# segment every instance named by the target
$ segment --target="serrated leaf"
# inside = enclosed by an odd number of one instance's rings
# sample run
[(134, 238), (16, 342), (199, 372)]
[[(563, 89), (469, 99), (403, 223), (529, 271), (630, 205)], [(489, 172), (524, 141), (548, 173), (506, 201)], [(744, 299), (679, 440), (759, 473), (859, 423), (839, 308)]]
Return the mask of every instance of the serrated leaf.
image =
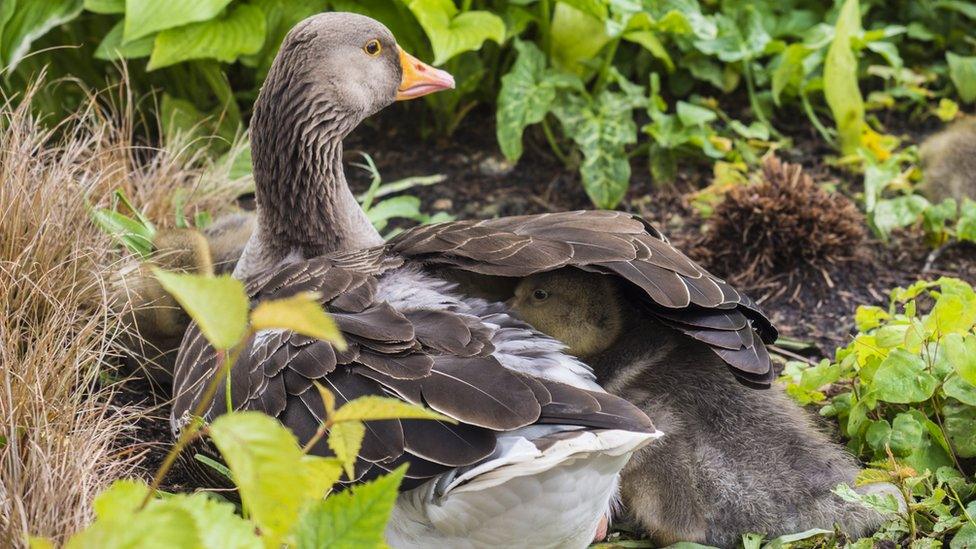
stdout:
[(0, 55), (0, 67), (6, 67), (7, 75), (30, 50), (31, 43), (55, 27), (72, 20), (80, 14), (83, 8), (82, 0), (22, 0), (15, 2), (7, 1), (0, 2)]
[(344, 421), (333, 425), (329, 432), (328, 439), (328, 445), (342, 463), (347, 478), (352, 479), (356, 477), (354, 468), (365, 434), (365, 425), (358, 421)]
[(871, 382), (872, 394), (878, 399), (886, 402), (906, 404), (925, 401), (931, 397), (939, 383), (938, 379), (926, 371), (926, 364), (921, 357), (907, 352), (902, 349), (893, 349), (881, 363)]
[(188, 512), (193, 519), (199, 536), (201, 547), (222, 547), (238, 549), (261, 549), (262, 543), (254, 530), (254, 525), (237, 514), (235, 506), (231, 503), (208, 497), (206, 493), (199, 492), (188, 495), (180, 494), (157, 503), (157, 505), (178, 507)]
[(477, 51), (485, 41), (490, 40), (500, 44), (504, 41), (506, 32), (504, 21), (498, 16), (490, 12), (474, 10), (459, 13), (452, 0), (411, 0), (406, 4), (424, 30), (431, 44), (435, 58), (432, 64), (440, 65), (457, 55), (469, 51)]
[(343, 471), (343, 465), (340, 459), (332, 457), (324, 457), (312, 455), (307, 455), (302, 458), (302, 463), (307, 475), (307, 482), (309, 482), (309, 494), (312, 499), (323, 497), (330, 491), (341, 476)]
[(240, 342), (247, 329), (249, 301), (242, 282), (229, 276), (209, 277), (168, 272), (157, 268), (153, 268), (154, 275), (158, 278), (163, 288), (173, 296), (196, 323), (207, 339), (217, 349), (224, 350), (229, 349)]
[(162, 31), (157, 36), (147, 70), (154, 70), (192, 59), (214, 59), (224, 62), (234, 62), (241, 56), (258, 53), (264, 44), (266, 30), (264, 13), (257, 7), (247, 4), (239, 4), (229, 10), (224, 16), (211, 20)]
[(124, 22), (120, 21), (108, 32), (99, 45), (94, 55), (95, 58), (110, 61), (118, 58), (129, 59), (147, 57), (152, 53), (155, 36), (149, 36), (123, 43), (122, 39)]
[(293, 434), (272, 417), (256, 412), (236, 412), (218, 417), (209, 427), (210, 436), (231, 470), (242, 500), (254, 522), (260, 527), (268, 547), (276, 547), (292, 529), (302, 508), (311, 501), (321, 497), (320, 485), (309, 480), (310, 469), (303, 464), (305, 458)]
[(948, 360), (962, 379), (973, 385), (976, 385), (976, 335), (969, 334), (964, 335), (956, 333), (947, 335), (941, 342), (945, 349)]
[(335, 404), (336, 402), (334, 394), (317, 381), (313, 381), (313, 384), (321, 396), (326, 413), (326, 418), (331, 419), (335, 412)]
[(251, 313), (250, 318), (253, 330), (266, 330), (281, 329), (290, 330), (303, 335), (332, 343), (337, 349), (343, 350), (347, 347), (341, 332), (335, 322), (325, 311), (319, 301), (321, 296), (313, 292), (304, 292), (284, 299), (263, 301), (257, 305)]
[(296, 531), (298, 549), (315, 549), (326, 547), (341, 549), (352, 549), (364, 547), (378, 547), (382, 545), (385, 527), (398, 495), (398, 488), (408, 466), (404, 465), (389, 474), (378, 478), (374, 481), (358, 485), (349, 490), (336, 494), (320, 502), (303, 514)]
[(854, 154), (857, 150), (865, 127), (863, 98), (858, 85), (857, 60), (852, 50), (852, 38), (860, 32), (861, 26), (859, 4), (858, 0), (845, 0), (838, 17), (835, 29), (835, 36), (830, 46), (825, 60), (823, 72), (825, 98), (832, 112), (840, 139), (841, 149), (844, 154)]
[(168, 0), (164, 2), (157, 0), (126, 0), (124, 38), (127, 42), (164, 30), (182, 26), (191, 23), (210, 20), (221, 13), (232, 0)]
[(348, 402), (337, 410), (333, 418), (336, 423), (348, 421), (369, 421), (399, 419), (426, 419), (444, 421), (450, 423), (457, 423), (457, 420), (429, 409), (393, 398), (376, 396), (363, 396)]

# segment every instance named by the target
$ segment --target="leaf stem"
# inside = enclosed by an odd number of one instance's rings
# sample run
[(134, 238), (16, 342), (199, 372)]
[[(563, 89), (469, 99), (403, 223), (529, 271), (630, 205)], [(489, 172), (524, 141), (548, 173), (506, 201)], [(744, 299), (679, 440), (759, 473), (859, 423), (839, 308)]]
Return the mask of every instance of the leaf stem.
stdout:
[(758, 120), (769, 129), (771, 133), (777, 137), (783, 137), (769, 121), (759, 103), (755, 88), (754, 79), (752, 71), (752, 60), (750, 56), (742, 60), (743, 66), (743, 75), (746, 82), (750, 105), (755, 114), (757, 120)]
[(810, 121), (827, 144), (836, 149), (836, 142), (833, 137), (817, 116), (813, 108), (805, 91), (801, 91), (800, 96), (802, 105), (807, 116)]
[(596, 96), (602, 91), (607, 84), (610, 69), (612, 68), (612, 63), (621, 40), (621, 38), (616, 38), (611, 42), (609, 47), (606, 52), (598, 77), (593, 89), (593, 95)]
[(551, 0), (540, 0), (539, 5), (539, 17), (540, 25), (539, 27), (543, 49), (547, 56), (550, 56), (551, 38)]
[(570, 165), (569, 160), (566, 154), (562, 151), (550, 126), (548, 121), (548, 117), (544, 117), (542, 120), (542, 128), (545, 136), (552, 151), (567, 169)]

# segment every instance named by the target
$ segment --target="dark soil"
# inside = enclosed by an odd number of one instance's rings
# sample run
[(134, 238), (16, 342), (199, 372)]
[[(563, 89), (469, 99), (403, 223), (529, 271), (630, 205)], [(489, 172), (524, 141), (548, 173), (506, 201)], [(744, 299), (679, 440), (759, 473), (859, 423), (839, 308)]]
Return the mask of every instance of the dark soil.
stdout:
[[(564, 167), (549, 151), (541, 135), (527, 131), (525, 155), (515, 167), (507, 163), (498, 150), (491, 113), (476, 110), (469, 115), (451, 137), (422, 139), (419, 110), (395, 106), (355, 131), (346, 141), (347, 162), (360, 162), (357, 152), (370, 153), (386, 183), (411, 176), (444, 174), (448, 179), (440, 184), (408, 191), (421, 199), (425, 213), (444, 211), (463, 219), (539, 213), (592, 207), (573, 168)], [(887, 306), (887, 290), (925, 278), (956, 276), (976, 284), (976, 245), (953, 245), (943, 251), (923, 273), (930, 252), (918, 232), (898, 233), (890, 244), (868, 240), (856, 259), (809, 272), (787, 272), (742, 288), (763, 307), (783, 336), (807, 344), (790, 348), (809, 359), (832, 357), (835, 349), (851, 340), (855, 307), (862, 304)], [(668, 188), (654, 187), (644, 156), (634, 162), (630, 191), (621, 208), (643, 216), (663, 230), (675, 245), (708, 267), (707, 256), (699, 246), (706, 223), (689, 206), (687, 195), (711, 183), (711, 166), (688, 160), (680, 168), (677, 182)], [(787, 129), (796, 144), (790, 150), (778, 152), (785, 161), (800, 163), (818, 181), (839, 181), (841, 189), (856, 190), (860, 182), (823, 161), (831, 152), (807, 125)], [(156, 420), (146, 419), (140, 427), (138, 442), (148, 450), (144, 468), (151, 473), (161, 462), (170, 440), (165, 404), (149, 401), (158, 408)], [(135, 380), (119, 396), (127, 403), (151, 399), (147, 382)], [(357, 193), (369, 185), (369, 175), (350, 166), (346, 176)], [(184, 470), (176, 468), (164, 484), (164, 489), (175, 490), (190, 482)], [(896, 128), (911, 128), (896, 118), (885, 122)], [(714, 271), (717, 275), (729, 278), (737, 273)]]

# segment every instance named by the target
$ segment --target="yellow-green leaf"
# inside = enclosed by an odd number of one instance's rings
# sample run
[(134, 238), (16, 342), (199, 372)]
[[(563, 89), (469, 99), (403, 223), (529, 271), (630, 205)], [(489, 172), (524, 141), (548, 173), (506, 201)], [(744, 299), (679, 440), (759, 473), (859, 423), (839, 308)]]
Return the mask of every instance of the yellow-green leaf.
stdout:
[(972, 385), (976, 385), (976, 335), (971, 334), (964, 336), (957, 334), (950, 334), (942, 340), (946, 353), (948, 359), (960, 377)]
[(366, 421), (400, 419), (427, 419), (445, 421), (451, 423), (458, 423), (454, 419), (431, 410), (393, 398), (374, 396), (364, 396), (348, 402), (338, 409), (333, 419), (335, 423), (353, 421)]
[(846, 0), (842, 7), (836, 23), (835, 35), (827, 54), (824, 66), (824, 92), (826, 100), (831, 109), (840, 137), (841, 149), (844, 154), (852, 154), (857, 151), (865, 125), (863, 97), (858, 86), (857, 72), (858, 64), (852, 48), (852, 38), (860, 32), (861, 26), (859, 4), (858, 0)]
[(309, 493), (314, 497), (324, 497), (339, 479), (343, 471), (343, 463), (339, 458), (305, 455), (302, 462), (309, 484)]
[(335, 411), (335, 395), (317, 381), (312, 381), (318, 391), (323, 401), (326, 412), (327, 419), (331, 419)]
[(240, 342), (247, 329), (247, 316), (249, 303), (243, 284), (230, 276), (210, 277), (196, 275), (172, 273), (153, 267), (153, 272), (165, 290), (170, 293), (197, 324), (209, 342), (217, 349), (226, 350)]
[(284, 329), (293, 331), (306, 336), (328, 341), (341, 350), (346, 349), (346, 343), (337, 325), (325, 312), (319, 303), (320, 295), (312, 292), (304, 292), (288, 298), (261, 302), (251, 313), (251, 322), (254, 330), (275, 329)]
[(55, 545), (53, 543), (50, 539), (40, 537), (30, 536), (28, 539), (28, 545), (29, 549), (55, 549)]
[(330, 430), (328, 438), (328, 445), (340, 460), (349, 479), (355, 478), (354, 466), (365, 434), (365, 425), (359, 421), (346, 421), (334, 425)]

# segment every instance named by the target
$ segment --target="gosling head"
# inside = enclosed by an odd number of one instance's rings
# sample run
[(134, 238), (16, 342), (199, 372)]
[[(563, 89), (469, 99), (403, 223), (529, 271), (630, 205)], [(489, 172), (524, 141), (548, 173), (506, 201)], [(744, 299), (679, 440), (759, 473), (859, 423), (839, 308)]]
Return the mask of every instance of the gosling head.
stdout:
[(179, 271), (202, 275), (214, 275), (214, 267), (209, 244), (205, 236), (193, 229), (167, 229), (158, 231), (153, 241), (154, 252), (152, 261), (160, 267), (168, 270)]
[(524, 279), (517, 285), (511, 306), (518, 316), (540, 331), (566, 344), (572, 354), (581, 357), (589, 357), (607, 350), (619, 339), (624, 329), (624, 303), (620, 290), (609, 277), (572, 268), (568, 268), (530, 276)]
[(321, 117), (339, 117), (352, 120), (352, 125), (398, 100), (410, 99), (455, 86), (451, 75), (421, 62), (400, 48), (391, 32), (382, 24), (368, 17), (351, 13), (334, 12), (315, 15), (302, 21), (291, 30), (285, 39), (270, 71), (262, 95), (269, 101), (288, 101), (299, 98), (286, 96), (279, 91), (285, 87), (298, 88), (302, 104), (281, 105), (289, 109), (309, 109), (309, 113)]

